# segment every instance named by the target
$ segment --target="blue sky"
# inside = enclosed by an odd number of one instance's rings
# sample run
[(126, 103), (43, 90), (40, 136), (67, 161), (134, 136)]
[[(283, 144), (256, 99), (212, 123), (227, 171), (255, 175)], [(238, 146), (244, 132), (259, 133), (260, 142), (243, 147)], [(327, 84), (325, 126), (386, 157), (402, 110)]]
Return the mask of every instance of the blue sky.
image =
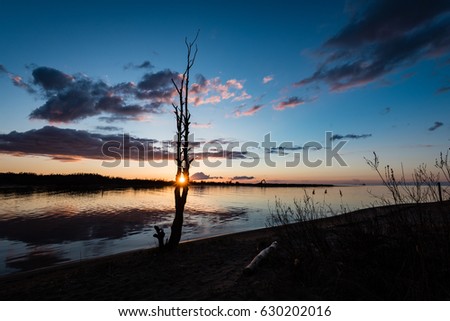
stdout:
[[(427, 1), (224, 1), (4, 1), (0, 2), (0, 37), (3, 41), (0, 59), (0, 155), (1, 171), (28, 171), (46, 173), (96, 172), (114, 176), (172, 179), (175, 173), (172, 160), (162, 167), (139, 163), (133, 153), (128, 167), (124, 161), (114, 167), (107, 167), (100, 148), (106, 141), (117, 140), (127, 133), (135, 145), (153, 143), (153, 151), (159, 151), (164, 141), (171, 140), (175, 132), (175, 123), (171, 105), (175, 98), (170, 80), (184, 69), (186, 57), (184, 38), (193, 39), (199, 29), (198, 52), (191, 79), (193, 86), (191, 110), (199, 163), (191, 172), (201, 178), (208, 178), (311, 182), (367, 182), (376, 178), (363, 159), (376, 150), (383, 163), (399, 168), (402, 162), (407, 172), (423, 162), (432, 168), (436, 157), (449, 149), (450, 127), (450, 3), (441, 0)], [(285, 167), (298, 153), (304, 158), (304, 144), (311, 141), (326, 146), (326, 132), (333, 132), (332, 147), (346, 140), (339, 152), (347, 167), (335, 162), (311, 168), (300, 162), (299, 166)], [(223, 148), (233, 143), (258, 142), (260, 147), (244, 151), (237, 148), (234, 154), (218, 153), (210, 160), (223, 163), (217, 167), (206, 166), (202, 159), (207, 154), (203, 148), (209, 142), (220, 142)], [(292, 149), (270, 151), (260, 146), (268, 132), (278, 148), (282, 142), (291, 142)], [(309, 151), (311, 160), (325, 160), (327, 148)], [(268, 166), (264, 160), (269, 157), (277, 166)], [(254, 160), (255, 166), (241, 166)]]

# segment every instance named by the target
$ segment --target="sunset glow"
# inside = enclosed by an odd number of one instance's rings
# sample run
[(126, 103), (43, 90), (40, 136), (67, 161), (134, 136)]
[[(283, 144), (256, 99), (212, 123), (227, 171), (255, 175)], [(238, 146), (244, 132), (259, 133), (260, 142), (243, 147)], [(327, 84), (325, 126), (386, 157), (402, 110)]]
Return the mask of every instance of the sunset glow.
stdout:
[(184, 185), (186, 181), (185, 177), (184, 175), (180, 175), (178, 179), (178, 184), (180, 185)]
[[(172, 104), (178, 99), (172, 80), (179, 80), (185, 61), (184, 38), (192, 39), (199, 28), (198, 55), (191, 75), (189, 99), (191, 115), (192, 152), (196, 159), (189, 172), (195, 180), (258, 182), (262, 181), (369, 183), (378, 179), (364, 161), (376, 151), (383, 165), (389, 164), (399, 170), (403, 166), (407, 178), (422, 162), (434, 169), (435, 158), (450, 147), (450, 81), (450, 5), (445, 0), (428, 3), (420, 1), (264, 1), (232, 1), (226, 4), (200, 1), (174, 3), (134, 1), (112, 1), (107, 6), (101, 1), (77, 2), (68, 7), (67, 3), (50, 1), (29, 2), (25, 6), (10, 0), (0, 4), (0, 34), (4, 42), (0, 64), (1, 111), (0, 128), (0, 163), (2, 172), (70, 173), (87, 172), (111, 176), (172, 180), (176, 169), (172, 144), (176, 130)], [(263, 145), (268, 133), (272, 139), (270, 145)]]

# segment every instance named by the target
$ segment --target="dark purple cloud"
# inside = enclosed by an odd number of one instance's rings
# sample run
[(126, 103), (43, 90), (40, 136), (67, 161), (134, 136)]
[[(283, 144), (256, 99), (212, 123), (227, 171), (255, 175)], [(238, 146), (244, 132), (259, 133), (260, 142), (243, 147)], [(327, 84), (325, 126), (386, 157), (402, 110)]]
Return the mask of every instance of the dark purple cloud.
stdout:
[(236, 159), (246, 159), (247, 157), (248, 152), (246, 151), (241, 151), (223, 150), (219, 149), (212, 151), (212, 150), (195, 153), (195, 157), (196, 159), (215, 158)]
[(240, 118), (238, 117), (248, 116), (252, 116), (262, 109), (265, 106), (260, 104), (259, 105), (255, 105), (252, 107), (248, 109), (244, 110), (242, 110), (242, 107), (238, 107), (234, 112), (234, 116)]
[(342, 135), (336, 134), (331, 137), (332, 142), (333, 141), (335, 140), (350, 139), (363, 139), (367, 138), (372, 137), (372, 134), (363, 134), (359, 135), (353, 134)]
[(149, 61), (144, 61), (144, 62), (138, 65), (137, 65), (133, 63), (129, 63), (123, 67), (125, 68), (123, 69), (153, 69), (154, 67), (154, 65)]
[(137, 85), (136, 98), (141, 99), (151, 100), (155, 103), (164, 104), (168, 104), (172, 102), (172, 97), (176, 94), (175, 89), (173, 85), (172, 80), (176, 81), (178, 77), (178, 73), (172, 71), (168, 69), (154, 73), (148, 73), (143, 76), (141, 80)]
[(54, 90), (58, 91), (68, 87), (75, 79), (71, 76), (53, 68), (45, 67), (39, 67), (34, 69), (32, 73), (34, 80), (35, 84), (40, 85), (44, 90), (49, 91)]
[(83, 119), (90, 116), (98, 115), (100, 112), (95, 107), (95, 98), (91, 96), (88, 92), (77, 90), (69, 90), (71, 91), (64, 92), (48, 99), (46, 103), (35, 110), (29, 115), (30, 119), (42, 119), (54, 122), (71, 122), (75, 120)]
[(283, 110), (287, 108), (294, 108), (297, 106), (305, 103), (305, 100), (301, 98), (297, 97), (291, 97), (286, 100), (279, 103), (275, 106), (274, 107), (275, 110), (279, 110), (279, 111)]
[[(114, 142), (121, 145), (125, 148), (132, 146), (147, 146), (150, 153), (155, 150), (151, 147), (158, 141), (151, 139), (144, 139), (127, 136), (120, 134), (113, 134), (109, 135), (93, 133), (84, 130), (64, 129), (52, 126), (46, 126), (40, 129), (35, 129), (24, 132), (13, 131), (8, 134), (0, 134), (0, 153), (19, 156), (28, 155), (46, 156), (56, 160), (65, 161), (76, 161), (84, 158), (104, 160), (108, 159), (102, 152), (102, 145), (109, 142)], [(136, 160), (149, 155), (139, 154), (133, 149), (131, 153), (124, 153), (124, 157)], [(156, 151), (151, 157), (157, 158), (160, 157), (160, 152)]]
[(251, 180), (255, 178), (254, 176), (235, 176), (230, 179), (232, 180)]
[[(55, 160), (64, 161), (76, 161), (87, 158), (88, 159), (107, 160), (111, 158), (111, 155), (116, 156), (121, 153), (121, 159), (136, 160), (159, 160), (163, 159), (172, 160), (175, 158), (174, 147), (173, 141), (159, 141), (152, 139), (133, 137), (126, 134), (119, 133), (115, 134), (105, 134), (93, 133), (83, 130), (69, 129), (65, 129), (52, 126), (46, 126), (39, 129), (35, 129), (24, 132), (13, 131), (7, 134), (0, 134), (0, 154), (6, 154), (18, 156), (32, 155), (49, 157)], [(197, 153), (193, 153), (192, 156), (199, 160), (207, 158), (242, 159), (247, 158), (247, 152), (227, 150), (218, 148), (217, 150), (201, 151)], [(108, 155), (104, 155), (105, 149), (101, 147), (106, 144), (113, 148), (115, 153)], [(191, 147), (200, 146), (203, 142), (192, 142)], [(113, 131), (117, 129), (106, 127), (97, 129), (109, 130)]]
[(297, 82), (294, 86), (302, 86), (318, 82), (325, 82), (329, 87), (331, 91), (341, 91), (373, 82), (390, 73), (394, 72), (400, 68), (411, 65), (420, 60), (444, 56), (450, 52), (450, 2), (446, 0), (399, 0), (395, 1), (387, 0), (373, 1), (360, 13), (355, 15), (349, 23), (335, 35), (326, 41), (319, 50), (319, 54), (322, 58), (322, 62), (312, 75)]
[(450, 91), (450, 86), (446, 86), (439, 88), (436, 92), (439, 94), (446, 93)]
[(288, 152), (298, 151), (303, 149), (303, 147), (299, 146), (294, 146), (291, 144), (284, 144), (287, 146), (283, 146), (273, 147), (269, 149), (266, 149), (265, 151), (272, 154), (277, 154), (280, 156), (285, 156), (289, 154)]
[(325, 43), (325, 46), (339, 46), (344, 45), (350, 48), (366, 43), (372, 43), (400, 37), (409, 32), (417, 27), (433, 21), (437, 17), (443, 13), (450, 10), (450, 6), (448, 0), (397, 0), (395, 1), (385, 0), (372, 1), (367, 7), (365, 11), (356, 16), (351, 22)]
[(433, 126), (428, 129), (429, 131), (433, 131), (444, 125), (442, 122), (438, 121), (436, 121)]
[(163, 90), (169, 87), (172, 88), (172, 79), (176, 80), (179, 74), (168, 69), (165, 70), (154, 73), (148, 73), (143, 76), (141, 81), (138, 84), (138, 88), (145, 91), (154, 91)]
[(96, 126), (97, 131), (98, 130), (105, 131), (114, 131), (118, 132), (119, 131), (123, 131), (123, 128), (118, 127), (114, 126)]
[(197, 172), (190, 176), (190, 180), (200, 180), (217, 179), (223, 179), (223, 177), (219, 176), (214, 176), (208, 175), (203, 172)]
[[(125, 82), (110, 86), (102, 81), (95, 81), (83, 75), (70, 75), (55, 69), (47, 67), (38, 67), (33, 70), (34, 84), (43, 92), (46, 102), (31, 112), (30, 119), (40, 119), (58, 123), (68, 123), (78, 121), (88, 117), (100, 116), (100, 120), (108, 122), (136, 120), (141, 120), (145, 114), (162, 113), (161, 107), (171, 102), (174, 93), (174, 89), (171, 79), (177, 77), (177, 73), (166, 70), (156, 73), (147, 73), (137, 85), (132, 82)], [(133, 100), (132, 104), (127, 102)]]

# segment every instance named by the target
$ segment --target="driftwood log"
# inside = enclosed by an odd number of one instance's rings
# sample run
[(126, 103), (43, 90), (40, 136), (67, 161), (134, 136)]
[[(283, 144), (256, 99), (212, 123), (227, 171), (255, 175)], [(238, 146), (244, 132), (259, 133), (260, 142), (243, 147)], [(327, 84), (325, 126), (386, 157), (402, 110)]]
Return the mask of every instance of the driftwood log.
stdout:
[(249, 275), (253, 274), (260, 263), (266, 258), (276, 249), (278, 245), (278, 241), (274, 241), (271, 245), (263, 250), (245, 267), (243, 271), (245, 275)]
[(154, 226), (156, 233), (152, 236), (158, 239), (159, 244), (159, 248), (162, 249), (164, 248), (164, 241), (165, 233), (163, 229), (157, 226)]

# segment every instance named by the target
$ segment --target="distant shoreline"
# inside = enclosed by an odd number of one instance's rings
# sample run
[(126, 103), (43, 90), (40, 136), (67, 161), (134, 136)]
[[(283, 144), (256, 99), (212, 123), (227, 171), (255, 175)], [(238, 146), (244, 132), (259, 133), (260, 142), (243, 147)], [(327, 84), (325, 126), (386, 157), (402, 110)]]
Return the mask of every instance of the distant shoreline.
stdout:
[[(85, 173), (69, 174), (47, 174), (25, 173), (9, 173), (0, 173), (0, 193), (23, 192), (27, 193), (31, 192), (60, 191), (86, 191), (109, 190), (128, 188), (144, 189), (147, 188), (160, 188), (174, 186), (174, 181), (142, 179), (128, 179), (117, 177), (111, 177), (98, 174)], [(190, 186), (235, 186), (272, 188), (273, 187), (291, 187), (296, 188), (319, 187), (334, 187), (334, 184), (273, 183), (262, 181), (258, 183), (243, 183), (238, 181), (232, 182), (222, 182), (192, 181)]]

